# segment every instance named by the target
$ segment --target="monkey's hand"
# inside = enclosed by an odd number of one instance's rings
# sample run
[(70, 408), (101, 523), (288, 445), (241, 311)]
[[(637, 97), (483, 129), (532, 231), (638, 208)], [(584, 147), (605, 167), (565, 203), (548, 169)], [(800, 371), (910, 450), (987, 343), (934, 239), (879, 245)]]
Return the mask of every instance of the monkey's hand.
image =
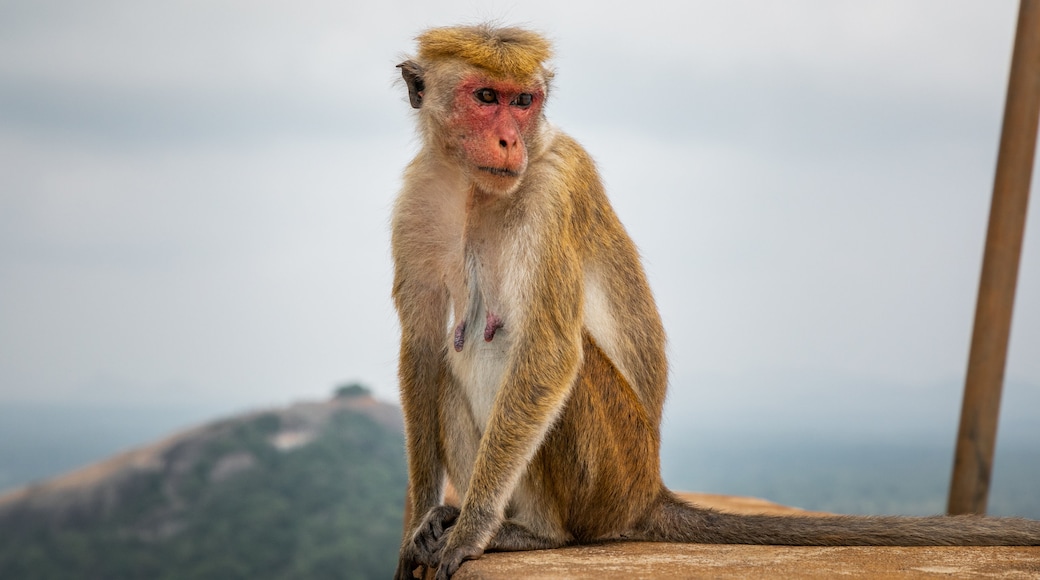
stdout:
[(468, 511), (463, 510), (454, 524), (446, 534), (439, 555), (439, 564), (436, 575), (436, 580), (449, 580), (458, 570), (464, 561), (481, 557), (485, 551), (494, 530), (499, 524), (495, 523), (496, 518), (488, 513), (471, 507)]
[(400, 551), (398, 568), (395, 576), (396, 580), (412, 580), (414, 570), (421, 565), (432, 569), (437, 567), (441, 560), (441, 553), (448, 532), (460, 513), (459, 507), (441, 505), (430, 509), (424, 517), (421, 523), (405, 541)]
[(449, 534), (449, 540), (442, 550), (440, 556), (440, 564), (437, 570), (435, 580), (449, 580), (458, 570), (464, 561), (478, 558), (484, 553), (484, 549), (474, 543), (465, 543), (458, 545), (453, 540), (461, 534), (456, 533)]

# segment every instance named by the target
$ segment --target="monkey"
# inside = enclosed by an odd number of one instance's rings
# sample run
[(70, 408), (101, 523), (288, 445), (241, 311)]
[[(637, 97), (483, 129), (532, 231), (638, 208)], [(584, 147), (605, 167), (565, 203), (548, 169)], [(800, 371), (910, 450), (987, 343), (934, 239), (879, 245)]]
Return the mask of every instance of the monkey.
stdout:
[[(664, 327), (636, 248), (610, 204), (593, 160), (579, 143), (547, 120), (544, 110), (554, 76), (551, 42), (527, 29), (483, 25), (429, 28), (417, 36), (417, 54), (398, 65), (416, 118), (422, 147), (406, 168), (392, 213), (393, 299), (400, 321), (399, 385), (404, 418), (409, 479), (405, 528), (395, 577), (400, 580), (434, 569), (438, 580), (448, 580), (464, 562), (490, 551), (546, 549), (581, 543), (618, 540), (789, 545), (1040, 545), (1040, 522), (1019, 518), (862, 516), (804, 517), (727, 514), (685, 503), (664, 486), (659, 470), (660, 424), (667, 383)], [(448, 480), (458, 489), (461, 508), (442, 503)]]

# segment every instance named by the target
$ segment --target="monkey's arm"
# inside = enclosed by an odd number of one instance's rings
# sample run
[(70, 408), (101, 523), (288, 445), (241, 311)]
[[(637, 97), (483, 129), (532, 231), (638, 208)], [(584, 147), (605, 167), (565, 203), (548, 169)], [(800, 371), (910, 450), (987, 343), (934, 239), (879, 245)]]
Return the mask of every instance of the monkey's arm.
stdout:
[[(445, 473), (438, 431), (439, 422), (437, 404), (446, 372), (443, 330), (446, 324), (447, 297), (445, 291), (435, 285), (422, 283), (420, 277), (408, 275), (405, 267), (399, 267), (396, 272), (393, 296), (400, 314), (402, 331), (399, 367), (400, 389), (405, 428), (409, 477), (408, 502), (411, 508), (411, 518), (405, 525), (403, 547), (413, 546), (412, 539), (430, 510), (441, 503)], [(399, 564), (398, 577), (410, 577), (413, 569), (420, 564), (414, 555), (402, 548), (402, 559)]]

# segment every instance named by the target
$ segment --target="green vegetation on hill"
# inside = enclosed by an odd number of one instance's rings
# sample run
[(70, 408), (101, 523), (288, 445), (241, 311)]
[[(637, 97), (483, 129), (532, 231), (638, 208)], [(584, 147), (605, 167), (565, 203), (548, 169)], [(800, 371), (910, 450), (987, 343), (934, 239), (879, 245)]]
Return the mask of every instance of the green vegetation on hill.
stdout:
[(334, 397), (344, 399), (351, 398), (371, 396), (371, 391), (369, 389), (358, 383), (348, 383), (337, 388), (334, 393)]
[(406, 475), (402, 435), (359, 412), (339, 408), (309, 441), (278, 447), (271, 442), (283, 428), (284, 416), (274, 412), (220, 424), (204, 437), (172, 447), (163, 454), (164, 468), (141, 474), (119, 485), (117, 501), (92, 501), (89, 506), (42, 515), (27, 509), (0, 515), (0, 578), (45, 580), (75, 578), (122, 579), (291, 579), (386, 578), (393, 574), (400, 537)]

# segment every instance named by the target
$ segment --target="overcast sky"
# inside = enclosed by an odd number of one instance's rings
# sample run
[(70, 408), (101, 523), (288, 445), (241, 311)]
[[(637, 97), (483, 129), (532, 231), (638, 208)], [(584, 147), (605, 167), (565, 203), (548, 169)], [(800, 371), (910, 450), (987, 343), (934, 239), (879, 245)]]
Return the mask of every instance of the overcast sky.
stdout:
[[(395, 68), (423, 27), (489, 19), (532, 26), (555, 40), (557, 77), (547, 115), (596, 157), (617, 211), (642, 252), (669, 333), (674, 405), (707, 390), (723, 405), (777, 392), (771, 377), (825, 377), (834, 396), (875, 383), (922, 390), (941, 383), (959, 390), (966, 364), (1017, 6), (1012, 0), (613, 2), (385, 2), (212, 0), (179, 2), (0, 0), (0, 402), (33, 401), (179, 403), (198, 401), (253, 407), (325, 396), (341, 381), (360, 380), (394, 401), (397, 322), (390, 300), (389, 211), (404, 166), (416, 148), (409, 107)], [(1040, 390), (1040, 203), (1033, 201), (1023, 255), (1008, 371), (1014, 389)]]

